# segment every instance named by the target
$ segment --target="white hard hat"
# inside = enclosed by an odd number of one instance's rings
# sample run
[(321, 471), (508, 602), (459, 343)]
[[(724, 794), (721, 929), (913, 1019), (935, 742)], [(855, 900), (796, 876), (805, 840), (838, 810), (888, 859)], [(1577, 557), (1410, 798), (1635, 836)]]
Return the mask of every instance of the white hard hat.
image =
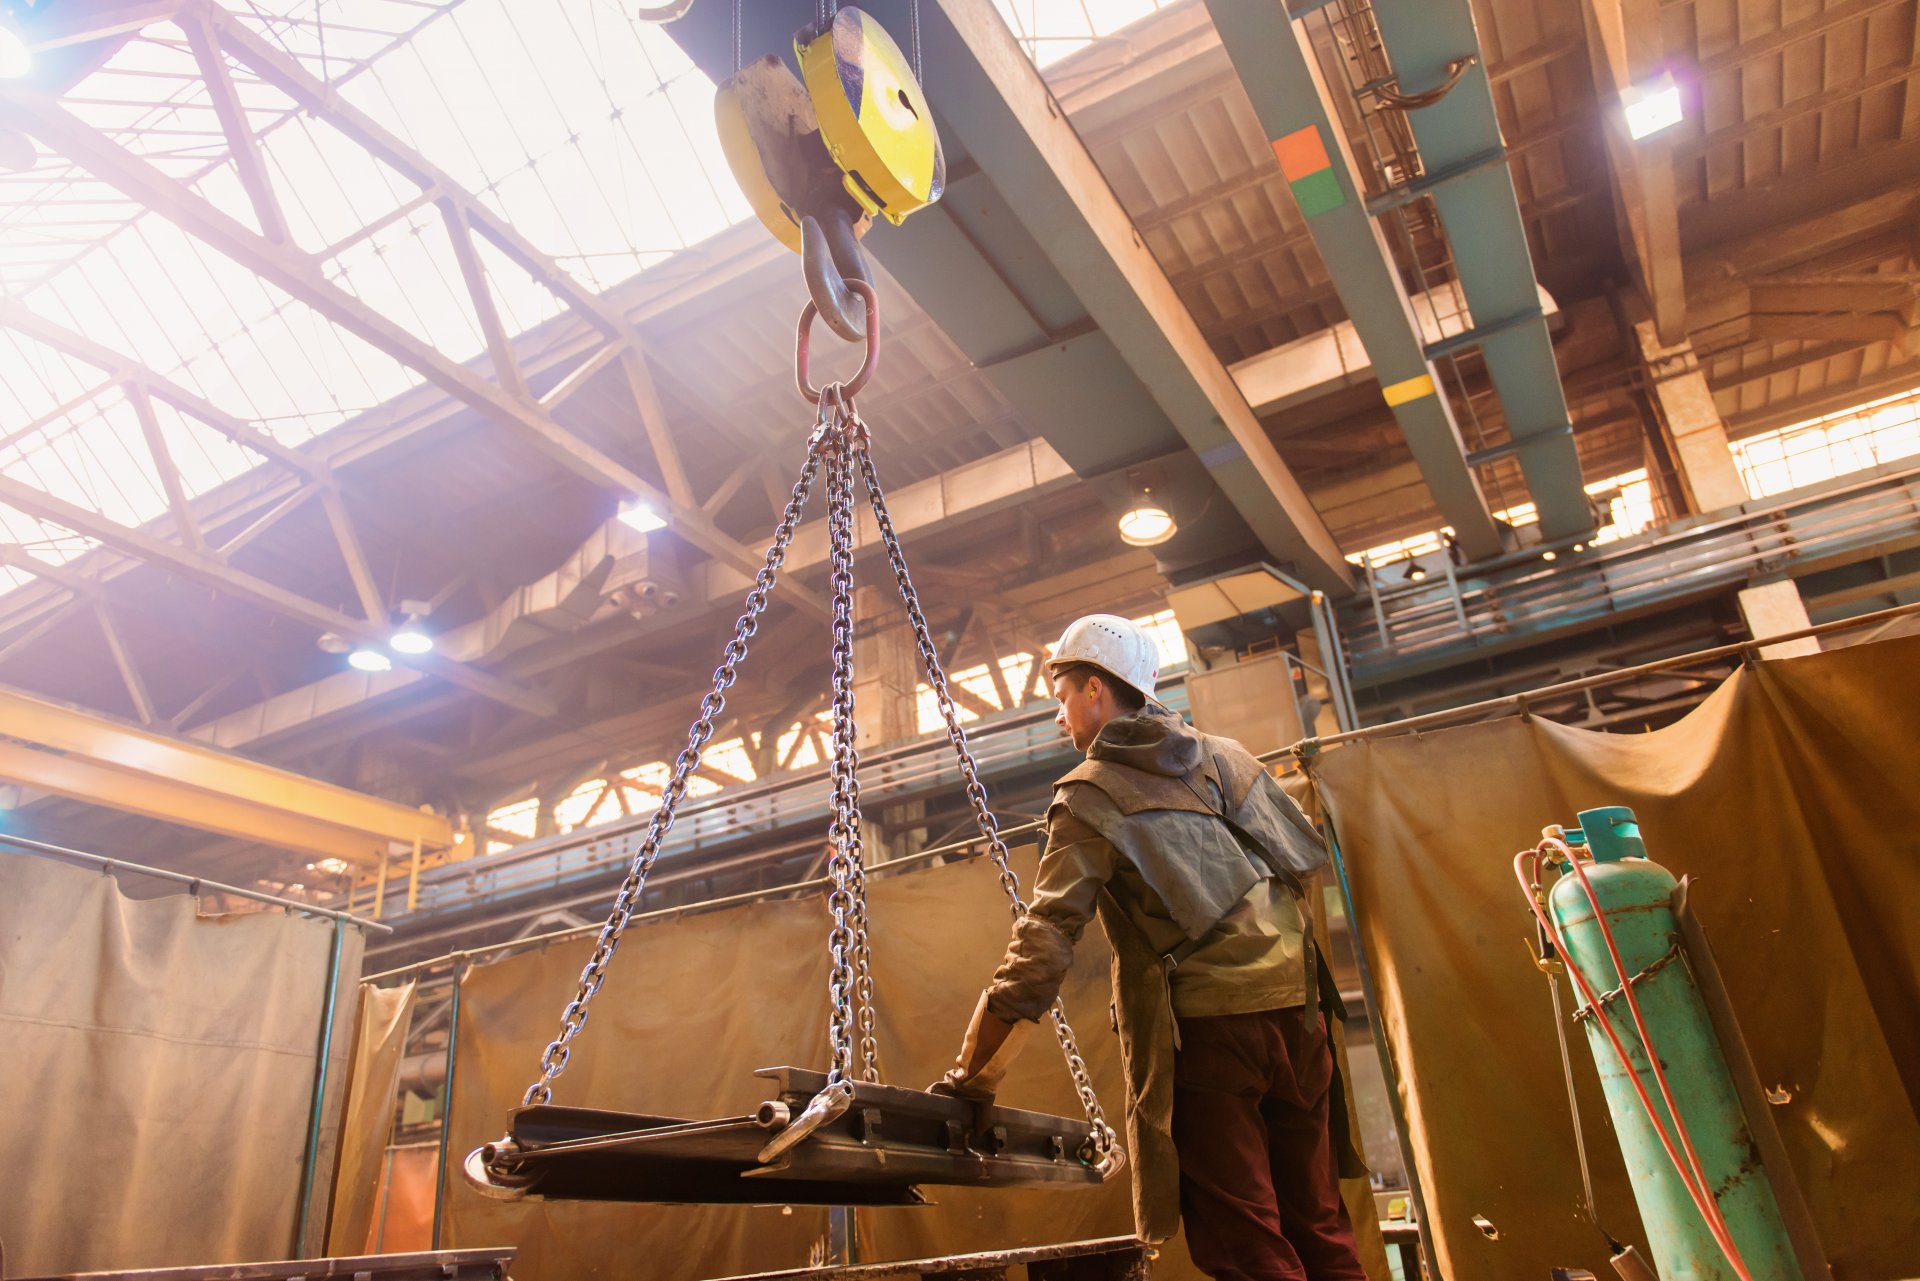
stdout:
[(1085, 663), (1099, 668), (1152, 698), (1159, 673), (1160, 656), (1157, 645), (1140, 625), (1126, 618), (1109, 614), (1092, 614), (1077, 619), (1066, 627), (1047, 664), (1049, 674), (1070, 663)]

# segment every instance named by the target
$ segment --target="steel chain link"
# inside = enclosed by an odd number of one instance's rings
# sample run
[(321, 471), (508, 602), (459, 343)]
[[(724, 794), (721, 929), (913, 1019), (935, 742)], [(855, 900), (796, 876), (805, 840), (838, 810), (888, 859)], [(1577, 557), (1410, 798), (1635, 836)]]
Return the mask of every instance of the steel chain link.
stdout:
[[(886, 555), (901, 594), (929, 682), (959, 763), (971, 808), (1016, 920), (1027, 910), (922, 609), (868, 447), (868, 428), (834, 385), (819, 397), (819, 424), (770, 546), (689, 736), (583, 973), (575, 996), (563, 1010), (561, 1032), (541, 1056), (542, 1075), (524, 1093), (524, 1105), (547, 1104), (610, 964), (720, 713), (774, 586), (820, 468), (826, 466), (831, 578), (832, 652), (832, 820), (829, 831), (830, 999), (831, 1086), (847, 1091), (856, 1073), (867, 1082), (879, 1080), (855, 721), (853, 634), (854, 497), (856, 469), (869, 495)], [(1057, 1000), (1048, 1011), (1091, 1130), (1086, 1159), (1109, 1168), (1119, 1157), (1114, 1130), (1107, 1122), (1062, 1004)]]
[[(996, 820), (993, 815), (951, 693), (874, 465), (866, 446), (865, 424), (855, 438), (856, 459), (875, 514), (878, 530), (906, 608), (925, 671), (956, 754), (976, 820), (1016, 920), (1028, 911)], [(1106, 1119), (1062, 1003), (1057, 999), (1048, 1012), (1091, 1131), (1091, 1160), (1103, 1164), (1115, 1155), (1116, 1135)]]
[[(854, 987), (855, 1029), (859, 1034), (860, 1076), (868, 1082), (879, 1083), (878, 1053), (865, 863), (864, 825), (858, 773), (857, 728), (853, 694), (849, 688), (841, 745), (847, 759), (846, 777), (850, 819), (849, 880), (853, 911), (850, 923), (854, 934)], [(843, 421), (843, 451), (840, 456), (840, 476), (842, 499), (842, 538), (848, 602), (848, 675), (852, 681), (852, 601), (855, 513), (855, 492), (851, 434), (858, 431), (864, 440), (865, 427), (848, 413)]]
[(523, 1095), (523, 1106), (550, 1103), (553, 1081), (567, 1068), (573, 1040), (585, 1023), (590, 1003), (605, 981), (606, 972), (638, 901), (647, 877), (674, 822), (675, 813), (725, 705), (725, 692), (736, 682), (738, 669), (773, 589), (820, 466), (819, 454), (810, 449), (752, 588), (745, 597), (744, 608), (690, 731), (687, 746), (677, 757), (670, 779), (652, 816), (644, 842), (634, 858), (579, 981), (575, 997), (564, 1007), (560, 1032), (541, 1057), (541, 1074)]
[(835, 396), (834, 419), (822, 429), (831, 433), (823, 444), (826, 461), (831, 618), (831, 781), (833, 812), (828, 834), (828, 874), (832, 884), (827, 903), (833, 923), (829, 936), (830, 967), (829, 990), (831, 1007), (829, 1036), (832, 1058), (827, 1084), (838, 1087), (855, 1077), (855, 1026), (858, 1018), (857, 939), (864, 878), (858, 879), (858, 822), (855, 796), (857, 761), (853, 740), (854, 713), (852, 629), (853, 562), (851, 543), (852, 504), (845, 415)]

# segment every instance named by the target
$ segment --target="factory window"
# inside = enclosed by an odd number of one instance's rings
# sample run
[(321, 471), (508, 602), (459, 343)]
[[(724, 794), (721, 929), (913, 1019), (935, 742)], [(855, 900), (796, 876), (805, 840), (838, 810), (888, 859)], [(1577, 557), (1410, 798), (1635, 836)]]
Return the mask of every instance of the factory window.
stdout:
[(1735, 442), (1730, 449), (1751, 498), (1764, 498), (1920, 453), (1920, 386), (1840, 411)]
[[(231, 5), (221, 15), (329, 80), (329, 93), (378, 118), (596, 294), (751, 215), (725, 164), (712, 118), (713, 87), (662, 28), (604, 0), (560, 0), (537, 8), (505, 0), (355, 0), (351, 5)], [(196, 241), (173, 222), (45, 151), (0, 188), (0, 218), (14, 235), (0, 266), (0, 296), (150, 367), (225, 411), (296, 447), (418, 384), (420, 374)], [(454, 361), (486, 349), (439, 208), (329, 122), (245, 73), (234, 78), (297, 247), (323, 253), (325, 277)], [(115, 378), (16, 331), (0, 334), (0, 472), (127, 525), (140, 525), (168, 511), (168, 498), (143, 443), (142, 409)], [(222, 146), (207, 140), (214, 109), (196, 61), (172, 24), (158, 23), (123, 39), (64, 103), (85, 125), (105, 131), (229, 218), (254, 217)], [(151, 407), (189, 499), (254, 469), (264, 459), (156, 396)], [(478, 237), (493, 306), (513, 336), (562, 312), (560, 299)], [(9, 509), (0, 510), (0, 541), (28, 544), (36, 557), (58, 564), (86, 552), (92, 540)], [(28, 577), (0, 566), (0, 592)]]
[(1035, 65), (1043, 68), (1103, 39), (1167, 6), (1172, 0), (1079, 0), (1075, 3), (1064, 3), (1059, 0), (995, 0), (995, 5)]
[[(1588, 496), (1607, 502), (1608, 518), (1590, 541), (1599, 544), (1633, 536), (1652, 526), (1659, 517), (1651, 482), (1645, 469), (1637, 469), (1585, 485)], [(1453, 532), (1449, 526), (1376, 545), (1363, 552), (1348, 555), (1346, 559), (1356, 566), (1369, 562), (1376, 569), (1389, 564), (1444, 553), (1444, 536)], [(1493, 513), (1495, 519), (1519, 527), (1538, 523), (1536, 504), (1529, 502)]]

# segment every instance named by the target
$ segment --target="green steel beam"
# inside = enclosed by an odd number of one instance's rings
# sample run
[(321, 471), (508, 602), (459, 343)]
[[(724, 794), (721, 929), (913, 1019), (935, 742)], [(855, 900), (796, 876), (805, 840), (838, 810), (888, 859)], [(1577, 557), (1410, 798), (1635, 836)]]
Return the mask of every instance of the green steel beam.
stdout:
[[(1267, 557), (1318, 589), (1342, 596), (1353, 590), (1352, 569), (1107, 184), (1059, 106), (992, 6), (974, 0), (931, 0), (918, 6), (927, 92), (939, 124), (950, 180), (944, 200), (896, 227), (878, 225), (865, 241), (869, 251), (1079, 474), (1094, 477), (1186, 449), (1198, 456)], [(806, 5), (701, 5), (663, 29), (717, 82), (735, 67), (734, 13), (739, 13), (738, 50), (748, 60), (773, 52), (790, 61), (793, 30), (812, 14)], [(907, 0), (880, 0), (865, 6), (905, 43), (911, 24)]]
[(1550, 542), (1591, 532), (1595, 522), (1585, 492), (1569, 414), (1538, 292), (1511, 172), (1502, 155), (1502, 138), (1468, 0), (1371, 0), (1403, 95), (1419, 94), (1447, 82), (1450, 66), (1469, 56), (1476, 60), (1438, 102), (1406, 111), (1427, 174), (1444, 179), (1433, 183), (1430, 193), (1451, 243), (1456, 272), (1477, 332), (1486, 335), (1477, 344), (1503, 411), (1521, 468), (1538, 509), (1542, 536)]
[(1208, 11), (1277, 157), (1337, 293), (1371, 359), (1385, 399), (1444, 518), (1452, 526), (1462, 549), (1475, 560), (1500, 554), (1503, 546), (1476, 474), (1466, 461), (1460, 431), (1422, 340), (1409, 298), (1378, 227), (1366, 207), (1344, 133), (1337, 124), (1304, 27), (1297, 27), (1278, 0), (1207, 0)]

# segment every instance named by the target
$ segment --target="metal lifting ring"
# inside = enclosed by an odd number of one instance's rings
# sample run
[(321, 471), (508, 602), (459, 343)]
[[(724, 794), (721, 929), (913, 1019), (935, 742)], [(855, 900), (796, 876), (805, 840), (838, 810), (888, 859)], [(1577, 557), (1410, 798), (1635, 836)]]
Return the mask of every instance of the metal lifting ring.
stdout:
[[(842, 397), (849, 400), (864, 389), (876, 369), (879, 351), (879, 320), (876, 290), (867, 282), (848, 278), (844, 283), (865, 303), (864, 352), (862, 363), (853, 377), (840, 384)], [(797, 327), (795, 362), (796, 383), (800, 394), (811, 405), (819, 405), (823, 390), (812, 385), (810, 379), (810, 351), (812, 322), (818, 311), (815, 301), (809, 299), (800, 315)]]

